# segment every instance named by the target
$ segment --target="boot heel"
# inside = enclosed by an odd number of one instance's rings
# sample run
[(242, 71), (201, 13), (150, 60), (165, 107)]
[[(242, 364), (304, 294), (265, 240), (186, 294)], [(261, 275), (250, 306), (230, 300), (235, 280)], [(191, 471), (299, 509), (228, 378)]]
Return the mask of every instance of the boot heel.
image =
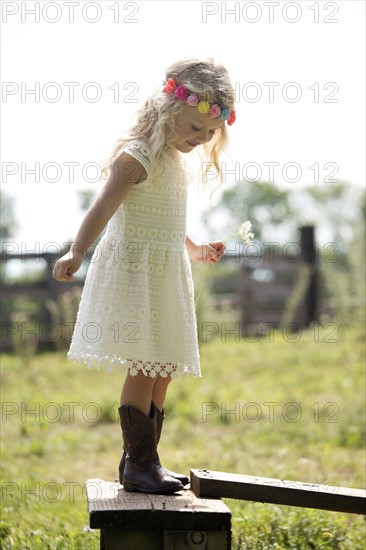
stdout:
[(135, 490), (134, 485), (130, 483), (122, 480), (120, 483), (123, 485), (123, 489), (128, 492), (135, 492)]
[(119, 465), (118, 471), (119, 477), (119, 481), (122, 486), (123, 484), (123, 476), (125, 465), (125, 451), (124, 451), (121, 459)]

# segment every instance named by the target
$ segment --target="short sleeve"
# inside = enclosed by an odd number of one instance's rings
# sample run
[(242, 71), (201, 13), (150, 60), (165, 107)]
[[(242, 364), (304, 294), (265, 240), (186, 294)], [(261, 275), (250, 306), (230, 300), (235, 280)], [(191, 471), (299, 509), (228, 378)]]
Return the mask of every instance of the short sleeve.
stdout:
[(141, 163), (149, 176), (151, 165), (149, 151), (147, 144), (141, 140), (134, 139), (124, 145), (119, 152), (120, 153), (125, 152), (129, 154)]

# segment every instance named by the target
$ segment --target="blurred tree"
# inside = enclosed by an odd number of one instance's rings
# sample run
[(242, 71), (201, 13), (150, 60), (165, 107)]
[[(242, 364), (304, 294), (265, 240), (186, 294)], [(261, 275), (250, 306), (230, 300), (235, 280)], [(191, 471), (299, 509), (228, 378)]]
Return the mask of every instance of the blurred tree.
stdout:
[(15, 199), (5, 194), (1, 190), (0, 195), (0, 238), (1, 248), (3, 248), (3, 244), (5, 240), (10, 238), (13, 236), (17, 226), (14, 214), (14, 205)]
[(331, 240), (339, 245), (337, 249), (345, 251), (354, 236), (354, 221), (365, 219), (365, 206), (361, 190), (357, 187), (346, 182), (326, 183), (299, 188), (281, 189), (275, 184), (266, 182), (254, 182), (242, 181), (234, 187), (224, 192), (218, 205), (215, 209), (207, 209), (203, 215), (203, 220), (215, 238), (223, 238), (226, 234), (234, 233), (245, 220), (249, 219), (252, 223), (256, 241), (273, 240), (274, 236), (279, 241), (278, 234), (283, 236), (282, 241), (287, 238), (298, 240), (297, 228), (302, 225), (314, 225), (316, 229), (316, 235), (318, 241), (320, 230), (324, 235), (324, 239)]
[(294, 186), (288, 189), (280, 189), (277, 185), (266, 182), (247, 182), (243, 181), (223, 193), (218, 205), (215, 209), (210, 208), (204, 212), (203, 219), (214, 238), (223, 238), (236, 232), (241, 224), (248, 219), (252, 222), (255, 241), (263, 244), (276, 241), (283, 243), (289, 238), (293, 241), (298, 241), (299, 237), (297, 229), (303, 225), (314, 225), (319, 257), (317, 262), (318, 282), (318, 296), (321, 301), (321, 311), (333, 310), (334, 317), (339, 322), (361, 322), (364, 317), (365, 295), (365, 257), (364, 253), (365, 239), (365, 191), (359, 187), (344, 181), (314, 184), (303, 187)]
[[(243, 181), (234, 187), (224, 192), (216, 209), (209, 209), (204, 212), (203, 219), (214, 238), (225, 238), (227, 234), (235, 233), (243, 222), (247, 220), (251, 220), (256, 241), (264, 240), (273, 234), (273, 229), (286, 223), (291, 226), (291, 233), (296, 227), (293, 222), (294, 212), (290, 202), (291, 190), (281, 189), (274, 184), (265, 182), (253, 182)], [(221, 223), (217, 221), (220, 216)]]
[(345, 252), (353, 239), (355, 235), (355, 223), (360, 222), (365, 216), (365, 209), (362, 189), (344, 181), (307, 186), (306, 188), (292, 191), (290, 200), (299, 224), (310, 223), (324, 230), (328, 235), (330, 240), (337, 244), (340, 251)]

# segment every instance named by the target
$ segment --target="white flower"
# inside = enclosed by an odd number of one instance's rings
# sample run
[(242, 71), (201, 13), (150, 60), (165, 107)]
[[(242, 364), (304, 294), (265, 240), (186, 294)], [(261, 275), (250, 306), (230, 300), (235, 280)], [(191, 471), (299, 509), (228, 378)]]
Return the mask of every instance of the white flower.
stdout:
[(252, 225), (250, 221), (245, 221), (241, 226), (237, 234), (245, 244), (250, 244), (252, 239), (254, 238), (254, 233), (250, 232)]
[[(251, 222), (248, 220), (243, 223), (240, 227), (238, 232), (233, 235), (229, 236), (227, 240), (232, 237), (237, 236), (246, 244), (249, 245), (254, 237), (254, 233), (251, 230), (252, 226)], [(202, 278), (200, 286), (195, 303), (196, 309), (198, 304), (199, 299), (203, 286), (204, 281), (208, 268), (210, 264), (208, 262)]]

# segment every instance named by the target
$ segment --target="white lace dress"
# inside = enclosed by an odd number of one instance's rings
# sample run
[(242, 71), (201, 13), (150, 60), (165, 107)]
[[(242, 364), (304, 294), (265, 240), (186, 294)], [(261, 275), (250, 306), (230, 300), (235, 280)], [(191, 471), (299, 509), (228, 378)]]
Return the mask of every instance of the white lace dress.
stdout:
[(131, 375), (136, 375), (139, 370), (149, 377), (184, 374), (201, 376), (194, 299), (194, 291), (190, 261), (185, 247), (188, 176), (182, 158), (168, 160), (161, 181), (151, 179), (148, 145), (141, 140), (133, 140), (121, 148), (139, 161), (147, 171), (147, 179), (133, 186), (120, 206), (109, 222), (105, 233), (95, 251), (87, 273), (68, 357), (91, 366), (104, 367), (110, 371), (114, 366), (129, 367)]

